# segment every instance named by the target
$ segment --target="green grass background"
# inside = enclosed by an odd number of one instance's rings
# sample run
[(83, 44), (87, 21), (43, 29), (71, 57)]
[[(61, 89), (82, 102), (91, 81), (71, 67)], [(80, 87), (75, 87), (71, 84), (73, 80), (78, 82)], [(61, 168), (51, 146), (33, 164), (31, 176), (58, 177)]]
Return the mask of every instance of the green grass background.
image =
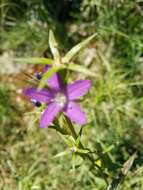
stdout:
[[(90, 71), (95, 72), (96, 78), (91, 78), (93, 86), (90, 92), (83, 100), (82, 104), (88, 114), (89, 124), (84, 128), (83, 135), (83, 143), (92, 149), (97, 149), (98, 143), (106, 150), (110, 149), (109, 154), (110, 158), (117, 164), (121, 166), (130, 158), (133, 153), (137, 152), (137, 156), (131, 169), (120, 188), (122, 190), (143, 190), (143, 84), (143, 0), (87, 0), (75, 1), (68, 7), (68, 12), (64, 12), (64, 5), (67, 9), (69, 1), (65, 1), (63, 5), (60, 1), (22, 0), (1, 0), (0, 11), (1, 9), (1, 26), (0, 33), (1, 45), (0, 50), (1, 58), (5, 53), (9, 53), (7, 59), (0, 63), (2, 67), (7, 64), (11, 64), (10, 60), (11, 58), (10, 54), (12, 51), (13, 56), (31, 57), (45, 54), (51, 57), (48, 44), (48, 33), (49, 29), (53, 29), (60, 46), (61, 54), (65, 53), (74, 45), (95, 32), (98, 34), (95, 40), (76, 57), (76, 62), (82, 65), (86, 65)], [(96, 177), (89, 172), (88, 162), (83, 164), (74, 172), (72, 172), (72, 166), (71, 155), (54, 159), (52, 157), (66, 148), (62, 140), (54, 130), (50, 129), (40, 129), (39, 124), (35, 119), (36, 115), (27, 113), (32, 109), (23, 98), (19, 100), (15, 94), (19, 88), (17, 83), (8, 81), (12, 76), (7, 74), (7, 70), (0, 77), (0, 180), (0, 189), (5, 190), (103, 190), (105, 186), (102, 178)], [(85, 78), (84, 74), (70, 73), (69, 82), (80, 78)], [(110, 179), (116, 174), (110, 168)], [(75, 127), (79, 130), (78, 126)]]

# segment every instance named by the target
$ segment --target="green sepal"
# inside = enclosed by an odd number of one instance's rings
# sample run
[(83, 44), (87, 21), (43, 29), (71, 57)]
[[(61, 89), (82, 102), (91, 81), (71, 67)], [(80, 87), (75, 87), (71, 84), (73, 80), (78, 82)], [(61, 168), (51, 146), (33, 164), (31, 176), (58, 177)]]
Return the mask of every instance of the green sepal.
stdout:
[(97, 37), (97, 33), (94, 34), (83, 41), (76, 45), (63, 57), (62, 62), (65, 63), (69, 63), (78, 52), (87, 45), (88, 45), (89, 42), (94, 38), (95, 38), (96, 35)]

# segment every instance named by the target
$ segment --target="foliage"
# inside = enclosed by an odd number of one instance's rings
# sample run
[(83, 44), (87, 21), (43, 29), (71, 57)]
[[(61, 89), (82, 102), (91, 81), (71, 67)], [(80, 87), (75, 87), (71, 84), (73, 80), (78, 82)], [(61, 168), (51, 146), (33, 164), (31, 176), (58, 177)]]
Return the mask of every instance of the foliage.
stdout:
[[(54, 30), (59, 43), (59, 47), (61, 55), (65, 55), (66, 50), (71, 48), (75, 44), (91, 34), (96, 33), (96, 37), (78, 56), (74, 57), (75, 65), (70, 69), (66, 67), (71, 76), (66, 78), (71, 81), (75, 78), (85, 78), (87, 71), (95, 74), (95, 76), (88, 74), (92, 80), (93, 86), (91, 92), (86, 97), (83, 103), (88, 114), (90, 123), (83, 128), (81, 140), (86, 147), (99, 152), (105, 152), (105, 156), (97, 157), (97, 164), (105, 169), (110, 182), (114, 177), (118, 178), (119, 170), (135, 152), (137, 155), (132, 167), (119, 188), (122, 190), (139, 190), (143, 189), (143, 171), (142, 173), (143, 152), (142, 148), (143, 124), (142, 114), (143, 110), (143, 100), (142, 96), (143, 92), (142, 69), (143, 39), (142, 35), (143, 25), (142, 25), (143, 13), (142, 15), (143, 5), (142, 1), (119, 0), (115, 1), (107, 0), (95, 0), (65, 1), (64, 6), (68, 7), (68, 12), (62, 12), (59, 5), (53, 16), (54, 4), (55, 1), (23, 0), (18, 1), (2, 0), (1, 7), (1, 18), (2, 22), (1, 33), (1, 52), (12, 50), (18, 55), (26, 57), (39, 57), (43, 54), (51, 58), (53, 56), (49, 53), (48, 38), (48, 32), (51, 28)], [(95, 172), (96, 177), (89, 170), (90, 163), (87, 159), (83, 165), (82, 159), (73, 157), (71, 162), (71, 154), (59, 158), (59, 153), (64, 152), (67, 148), (57, 134), (51, 130), (40, 130), (36, 121), (30, 122), (31, 117), (35, 118), (35, 113), (28, 116), (22, 113), (31, 108), (24, 105), (22, 110), (17, 109), (18, 105), (11, 97), (11, 84), (6, 88), (5, 83), (0, 86), (0, 122), (1, 132), (0, 136), (1, 140), (0, 153), (1, 160), (0, 173), (0, 181), (1, 189), (5, 190), (18, 189), (26, 190), (35, 189), (68, 189), (103, 190), (105, 186), (105, 182), (101, 176)], [(69, 70), (80, 71), (84, 68), (86, 68), (83, 73), (75, 74)], [(52, 159), (52, 155), (57, 155), (57, 158)], [(74, 163), (82, 165), (74, 167)], [(81, 130), (76, 126), (77, 133)], [(24, 122), (20, 122), (24, 116)]]

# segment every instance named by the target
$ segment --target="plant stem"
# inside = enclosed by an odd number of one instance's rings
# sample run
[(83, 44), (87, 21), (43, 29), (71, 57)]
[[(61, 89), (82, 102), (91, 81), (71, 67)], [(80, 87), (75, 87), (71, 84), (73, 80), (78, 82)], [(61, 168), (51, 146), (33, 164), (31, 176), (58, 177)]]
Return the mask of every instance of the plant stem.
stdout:
[[(87, 153), (88, 154), (83, 155), (87, 158), (88, 158), (88, 159), (92, 164), (92, 166), (95, 166), (97, 168), (104, 179), (107, 185), (108, 185), (108, 182), (103, 171), (102, 172), (102, 168), (98, 166), (95, 162), (94, 158)], [(72, 137), (76, 140), (78, 136), (76, 133), (76, 132), (73, 125), (69, 119), (67, 117), (66, 119), (67, 123), (69, 128), (71, 132)], [(84, 149), (85, 149), (82, 143), (81, 142), (80, 140), (79, 147), (79, 148)]]

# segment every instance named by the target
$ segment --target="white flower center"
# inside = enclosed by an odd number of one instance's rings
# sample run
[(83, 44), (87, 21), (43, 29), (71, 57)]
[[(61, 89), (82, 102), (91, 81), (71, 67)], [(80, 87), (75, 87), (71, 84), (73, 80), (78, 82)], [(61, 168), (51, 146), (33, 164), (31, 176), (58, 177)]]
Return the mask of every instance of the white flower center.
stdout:
[(57, 93), (55, 99), (54, 99), (57, 104), (58, 104), (62, 107), (64, 107), (67, 100), (66, 96), (62, 93)]

